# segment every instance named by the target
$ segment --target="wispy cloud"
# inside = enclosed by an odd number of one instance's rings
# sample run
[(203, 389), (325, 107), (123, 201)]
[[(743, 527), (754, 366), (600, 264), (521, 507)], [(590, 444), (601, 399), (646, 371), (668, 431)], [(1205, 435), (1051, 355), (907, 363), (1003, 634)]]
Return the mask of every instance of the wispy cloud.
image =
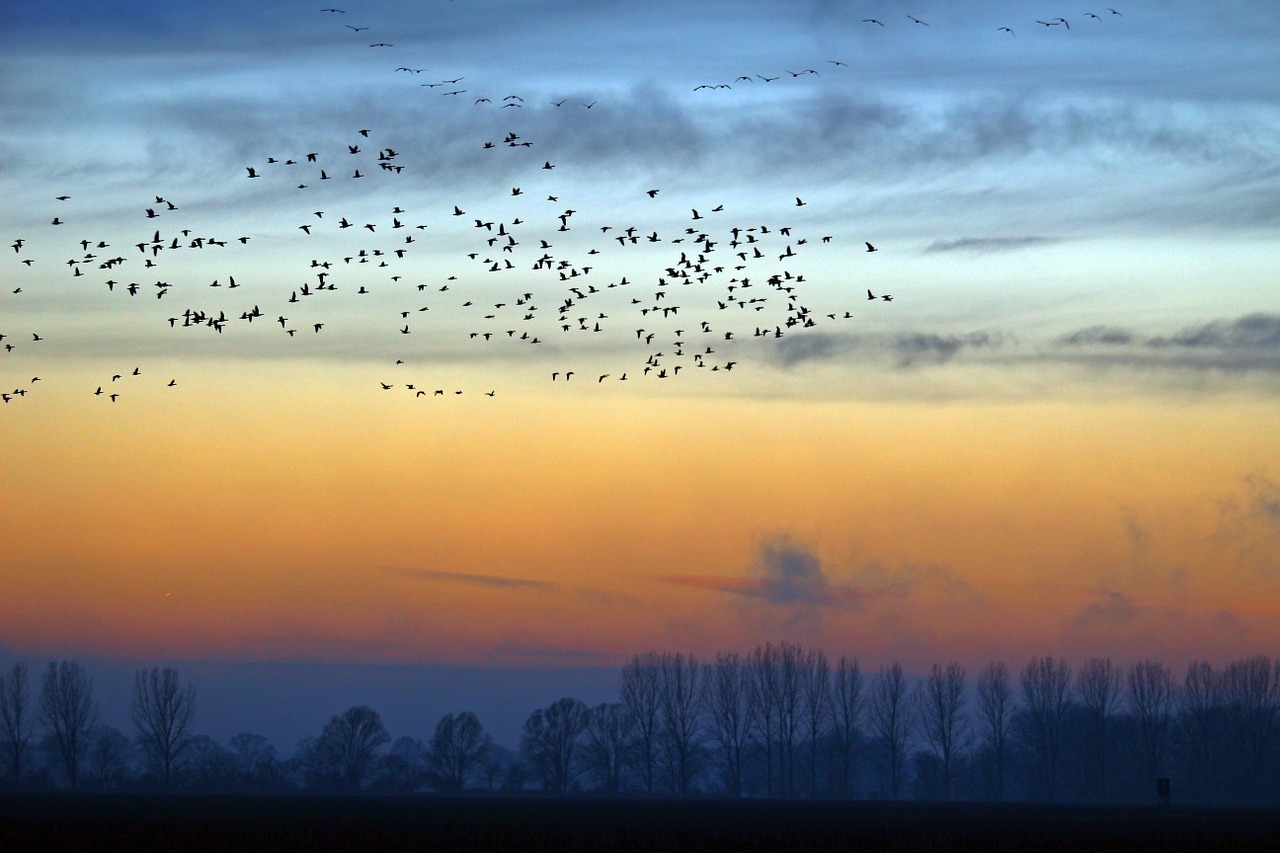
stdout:
[(933, 565), (908, 565), (893, 570), (873, 561), (846, 572), (839, 572), (825, 565), (811, 549), (786, 537), (778, 537), (762, 543), (754, 564), (746, 576), (672, 575), (660, 577), (663, 581), (760, 601), (777, 608), (801, 613), (822, 609), (863, 610), (872, 600), (903, 599), (925, 590), (949, 599), (976, 601), (981, 597), (968, 583), (945, 567)]
[(464, 573), (423, 569), (382, 566), (378, 569), (387, 574), (410, 579), (459, 584), (495, 588), (518, 589), (557, 590), (561, 585), (552, 582), (492, 575)]
[(925, 248), (925, 252), (932, 253), (965, 252), (979, 254), (1009, 251), (1061, 242), (1061, 238), (1041, 236), (1023, 236), (1021, 237), (988, 237), (984, 238), (968, 237), (950, 240), (935, 241)]
[(1217, 319), (1189, 326), (1169, 335), (1148, 335), (1123, 327), (1100, 325), (1090, 326), (1062, 335), (1055, 340), (1059, 354), (1068, 359), (1077, 355), (1109, 364), (1201, 370), (1280, 372), (1280, 314), (1254, 313), (1231, 319)]
[(817, 332), (783, 337), (770, 351), (770, 356), (779, 367), (790, 368), (809, 362), (825, 362), (878, 360), (891, 359), (901, 369), (924, 365), (948, 363), (965, 351), (993, 351), (1004, 346), (1008, 336), (998, 332), (982, 331), (960, 334), (944, 334), (915, 331), (881, 335), (865, 335)]

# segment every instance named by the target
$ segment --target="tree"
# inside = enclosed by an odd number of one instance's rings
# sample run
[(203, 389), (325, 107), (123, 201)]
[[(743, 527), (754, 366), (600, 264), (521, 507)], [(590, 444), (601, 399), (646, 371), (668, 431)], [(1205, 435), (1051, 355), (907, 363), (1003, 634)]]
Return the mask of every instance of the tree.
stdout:
[(1192, 786), (1203, 798), (1213, 789), (1213, 761), (1221, 720), (1221, 680), (1207, 661), (1193, 661), (1189, 666), (1183, 682), (1179, 720), (1181, 732), (1181, 740), (1186, 751)]
[(799, 645), (783, 642), (776, 645), (768, 644), (756, 647), (751, 656), (751, 685), (757, 710), (756, 723), (765, 755), (769, 795), (792, 794), (794, 787), (794, 756), (800, 720), (800, 688), (803, 651)]
[(162, 670), (154, 667), (148, 670), (137, 670), (135, 676), (131, 716), (138, 733), (138, 741), (159, 774), (163, 787), (170, 787), (175, 769), (179, 766), (190, 740), (190, 728), (195, 708), (195, 689), (191, 684), (181, 685), (177, 669), (167, 667)]
[(117, 729), (108, 725), (96, 724), (89, 732), (86, 738), (85, 761), (86, 766), (85, 781), (93, 787), (104, 790), (117, 789), (126, 781), (130, 774), (130, 761), (133, 755), (133, 746), (125, 735)]
[(810, 648), (804, 656), (801, 674), (801, 689), (803, 704), (803, 720), (806, 727), (806, 738), (809, 744), (809, 758), (810, 769), (809, 795), (816, 798), (818, 791), (818, 771), (819, 743), (828, 712), (828, 694), (830, 687), (830, 669), (827, 657), (822, 650)]
[(25, 762), (33, 731), (33, 724), (30, 711), (30, 695), (27, 668), (23, 663), (15, 663), (6, 674), (0, 674), (0, 745), (9, 774), (15, 784), (21, 784)]
[(230, 750), (233, 755), (237, 779), (241, 784), (257, 788), (277, 788), (282, 786), (284, 773), (276, 748), (264, 737), (257, 734), (244, 732), (233, 736), (228, 743)]
[(377, 712), (365, 706), (356, 706), (332, 718), (322, 731), (314, 746), (316, 760), (312, 770), (317, 782), (335, 784), (356, 790), (363, 785), (372, 770), (378, 748), (391, 740)]
[(699, 665), (694, 657), (677, 653), (662, 655), (660, 662), (660, 687), (659, 691), (661, 714), (660, 738), (670, 790), (682, 795), (688, 792), (698, 768), (701, 740), (702, 691)]
[(900, 793), (911, 730), (911, 710), (904, 673), (900, 665), (896, 663), (881, 668), (872, 679), (868, 716), (872, 732), (876, 737), (883, 779), (888, 785), (890, 796), (896, 800)]
[(446, 714), (439, 722), (429, 744), (429, 763), (432, 773), (442, 790), (456, 792), (464, 789), (477, 771), (492, 740), (473, 712), (468, 711), (455, 714)]
[(839, 770), (839, 794), (849, 795), (857, 750), (861, 739), (860, 722), (864, 702), (862, 675), (857, 659), (842, 656), (837, 664), (830, 693), (832, 731), (838, 752)]
[(1110, 739), (1112, 722), (1121, 700), (1120, 673), (1109, 658), (1089, 658), (1081, 667), (1076, 678), (1076, 694), (1085, 713), (1094, 757), (1095, 788), (1097, 799), (1105, 799), (1108, 770), (1107, 762), (1111, 746)]
[(566, 793), (573, 787), (581, 770), (580, 763), (576, 759), (576, 752), (587, 723), (587, 708), (581, 700), (568, 697), (554, 701), (547, 708), (535, 710), (525, 722), (521, 742), (521, 751), (530, 775), (547, 790), (557, 793)]
[(1036, 774), (1035, 779), (1042, 797), (1051, 800), (1057, 795), (1062, 754), (1066, 737), (1070, 702), (1071, 670), (1065, 662), (1049, 656), (1032, 658), (1020, 675), (1023, 698), (1023, 711), (1018, 718), (1020, 735), (1034, 759)]
[(745, 757), (754, 723), (755, 706), (749, 681), (750, 676), (745, 664), (737, 653), (720, 652), (705, 679), (705, 704), (708, 712), (710, 737), (719, 758), (719, 766), (726, 791), (733, 797), (740, 797), (743, 791)]
[(79, 779), (79, 766), (84, 757), (88, 733), (97, 721), (98, 713), (93, 698), (92, 681), (80, 664), (67, 660), (50, 663), (42, 680), (38, 714), (42, 725), (54, 743), (70, 787), (77, 787)]
[(402, 736), (394, 740), (380, 762), (372, 787), (381, 792), (408, 793), (416, 791), (427, 781), (429, 755), (428, 748), (421, 740), (407, 736)]
[(603, 703), (589, 710), (582, 753), (584, 767), (595, 779), (599, 788), (608, 793), (618, 793), (624, 788), (631, 749), (633, 745), (634, 719), (629, 709), (621, 703)]
[(943, 798), (951, 800), (957, 760), (969, 746), (968, 721), (964, 714), (965, 698), (965, 669), (953, 661), (944, 668), (938, 664), (933, 664), (929, 676), (920, 686), (917, 696), (917, 703), (921, 733), (937, 761), (941, 771)]
[(1250, 658), (1231, 662), (1223, 671), (1221, 685), (1226, 715), (1233, 738), (1239, 775), (1238, 791), (1250, 801), (1258, 801), (1259, 785), (1271, 757), (1280, 723), (1280, 666), (1273, 667), (1270, 657), (1257, 655)]
[(654, 791), (658, 753), (659, 718), (660, 708), (660, 658), (656, 651), (650, 651), (642, 655), (634, 655), (622, 669), (620, 684), (620, 700), (628, 709), (634, 721), (634, 734), (636, 742), (636, 752), (643, 773), (645, 788), (650, 794)]
[(1008, 670), (1004, 663), (988, 663), (980, 675), (977, 685), (979, 724), (984, 745), (990, 758), (995, 798), (1000, 801), (1004, 798), (1009, 732), (1014, 710), (1014, 705)]
[(1141, 773), (1144, 784), (1150, 785), (1164, 773), (1165, 758), (1172, 724), (1175, 687), (1174, 676), (1163, 664), (1153, 660), (1145, 660), (1132, 665), (1126, 676), (1126, 693), (1129, 710), (1138, 723)]

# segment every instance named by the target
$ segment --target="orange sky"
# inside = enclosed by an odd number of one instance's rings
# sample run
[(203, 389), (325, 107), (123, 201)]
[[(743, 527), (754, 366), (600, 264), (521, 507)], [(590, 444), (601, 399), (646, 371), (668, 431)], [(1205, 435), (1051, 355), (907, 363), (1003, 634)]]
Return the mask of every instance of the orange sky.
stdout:
[[(998, 403), (879, 403), (747, 398), (680, 398), (571, 390), (414, 401), (353, 389), (360, 368), (319, 371), (276, 366), (270, 382), (187, 365), (182, 385), (101, 407), (47, 394), (7, 423), (2, 477), (0, 641), (19, 653), (225, 658), (495, 663), (608, 663), (651, 646), (708, 654), (772, 639), (794, 639), (873, 660), (1020, 659), (1031, 653), (1160, 655), (1170, 661), (1272, 651), (1280, 637), (1280, 521), (1269, 514), (1280, 450), (1258, 425), (1280, 422), (1280, 403), (1256, 400)], [(818, 594), (791, 598), (762, 555), (766, 546), (816, 560)]]

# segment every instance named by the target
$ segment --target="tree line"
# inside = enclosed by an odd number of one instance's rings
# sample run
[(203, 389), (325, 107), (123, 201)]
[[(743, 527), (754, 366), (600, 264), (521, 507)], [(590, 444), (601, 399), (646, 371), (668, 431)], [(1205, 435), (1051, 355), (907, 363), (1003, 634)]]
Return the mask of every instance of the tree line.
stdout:
[(1159, 661), (1145, 660), (1124, 668), (1101, 656), (1073, 666), (1061, 658), (1036, 656), (1015, 672), (995, 661), (972, 673), (956, 662), (935, 664), (922, 676), (911, 680), (896, 662), (865, 673), (856, 657), (829, 658), (821, 649), (783, 642), (759, 645), (749, 653), (721, 652), (706, 662), (682, 653), (648, 652), (632, 656), (619, 672), (617, 700), (592, 707), (572, 696), (559, 699), (527, 716), (517, 750), (495, 744), (473, 711), (446, 713), (427, 742), (407, 735), (392, 739), (376, 710), (360, 705), (334, 715), (319, 733), (302, 739), (286, 757), (262, 736), (241, 732), (223, 745), (195, 731), (196, 691), (173, 667), (136, 670), (127, 734), (100, 722), (91, 679), (81, 664), (66, 660), (48, 663), (36, 688), (25, 664), (15, 664), (0, 675), (0, 775), (10, 787), (272, 791), (452, 792), (481, 791), (693, 796), (1153, 802), (1162, 778), (1179, 802), (1280, 804), (1280, 662), (1260, 654), (1219, 666), (1196, 660), (1180, 677)]

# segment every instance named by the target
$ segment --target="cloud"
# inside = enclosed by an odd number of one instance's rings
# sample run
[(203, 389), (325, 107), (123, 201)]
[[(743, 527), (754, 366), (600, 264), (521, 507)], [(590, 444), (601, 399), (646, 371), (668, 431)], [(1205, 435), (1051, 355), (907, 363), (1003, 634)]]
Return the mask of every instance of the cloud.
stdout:
[(1233, 551), (1239, 564), (1258, 572), (1270, 580), (1280, 581), (1280, 484), (1265, 471), (1259, 470), (1244, 476), (1240, 491), (1218, 500), (1219, 520), (1213, 541)]
[(802, 333), (787, 336), (776, 342), (769, 352), (769, 357), (779, 366), (788, 369), (807, 362), (830, 362), (848, 359), (875, 360), (891, 359), (899, 369), (948, 363), (964, 352), (994, 350), (1003, 346), (1007, 336), (998, 332), (981, 331), (961, 334), (942, 334), (927, 332), (906, 332), (882, 335), (857, 335), (834, 333)]
[(1103, 325), (1090, 326), (1059, 336), (1054, 342), (1060, 355), (1069, 359), (1078, 354), (1096, 362), (1139, 367), (1165, 367), (1192, 370), (1215, 370), (1233, 372), (1280, 372), (1280, 314), (1252, 313), (1235, 318), (1216, 319), (1188, 326), (1170, 335), (1145, 335), (1127, 328)]
[(1138, 617), (1140, 610), (1132, 596), (1113, 591), (1102, 590), (1097, 593), (1097, 598), (1081, 607), (1075, 617), (1076, 623), (1082, 625), (1100, 622), (1112, 625), (1128, 625)]
[(378, 569), (387, 574), (406, 578), (496, 588), (552, 590), (558, 589), (559, 585), (552, 582), (528, 579), (522, 579), (500, 576), (442, 571), (423, 569), (413, 569), (383, 566)]
[(1060, 238), (1037, 236), (1026, 236), (1022, 237), (996, 238), (977, 238), (969, 237), (952, 240), (935, 241), (925, 248), (926, 253), (966, 252), (980, 254), (1004, 251), (1008, 251), (1060, 242)]
[(762, 544), (748, 577), (693, 575), (662, 576), (663, 581), (760, 601), (772, 606), (802, 614), (819, 609), (862, 610), (873, 600), (902, 599), (921, 594), (952, 600), (978, 601), (980, 596), (968, 583), (943, 566), (909, 564), (897, 569), (890, 569), (874, 562), (867, 563), (842, 576), (829, 569), (811, 549), (786, 537), (776, 537)]

